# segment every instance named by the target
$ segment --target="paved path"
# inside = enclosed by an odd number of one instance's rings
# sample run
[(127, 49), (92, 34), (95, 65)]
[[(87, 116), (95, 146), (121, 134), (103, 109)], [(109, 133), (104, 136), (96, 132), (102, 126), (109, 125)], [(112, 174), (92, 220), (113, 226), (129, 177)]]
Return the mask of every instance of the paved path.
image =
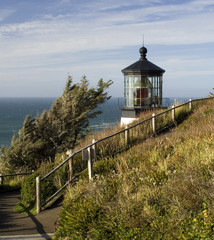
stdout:
[(30, 213), (26, 214), (22, 213), (14, 213), (14, 206), (19, 202), (20, 198), (20, 192), (14, 191), (12, 192), (4, 193), (0, 193), (0, 239), (51, 239), (51, 237), (55, 231), (55, 226), (61, 207), (61, 203), (55, 203), (55, 205), (49, 209), (43, 211), (39, 214), (35, 216)]

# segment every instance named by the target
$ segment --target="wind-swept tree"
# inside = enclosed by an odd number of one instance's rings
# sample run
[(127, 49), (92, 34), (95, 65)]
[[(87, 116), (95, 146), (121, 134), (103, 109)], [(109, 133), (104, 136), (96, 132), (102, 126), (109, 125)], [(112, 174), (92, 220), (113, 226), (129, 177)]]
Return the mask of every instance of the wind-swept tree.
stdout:
[(99, 80), (96, 88), (89, 88), (89, 82), (84, 75), (80, 83), (74, 84), (70, 75), (68, 78), (63, 94), (53, 104), (49, 111), (45, 111), (39, 116), (34, 119), (30, 116), (27, 116), (19, 133), (13, 137), (11, 144), (9, 148), (2, 148), (1, 161), (14, 169), (28, 168), (35, 169), (38, 167), (41, 162), (50, 160), (54, 161), (56, 153), (74, 148), (77, 143), (87, 132), (87, 128), (89, 125), (89, 119), (95, 117), (102, 112), (96, 109), (98, 105), (103, 103), (110, 98), (106, 91), (112, 83), (111, 79), (105, 83), (102, 79)]

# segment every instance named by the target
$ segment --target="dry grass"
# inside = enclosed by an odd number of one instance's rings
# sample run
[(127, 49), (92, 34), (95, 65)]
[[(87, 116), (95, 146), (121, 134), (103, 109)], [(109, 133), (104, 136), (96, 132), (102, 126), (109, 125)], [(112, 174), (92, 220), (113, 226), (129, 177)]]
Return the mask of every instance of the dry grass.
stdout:
[(73, 188), (68, 191), (56, 234), (57, 239), (142, 239), (213, 239), (214, 201), (214, 102), (210, 101), (200, 107), (190, 117), (175, 129), (156, 138), (150, 138), (126, 152), (113, 159), (108, 169), (103, 167), (107, 174), (99, 172), (100, 163), (94, 164), (96, 175), (90, 184), (87, 179), (81, 181)]
[[(125, 138), (125, 133), (123, 132), (96, 144), (97, 152), (97, 157), (99, 160), (108, 157), (112, 157), (117, 153), (123, 151), (129, 147), (137, 143), (142, 141), (147, 138), (153, 133), (152, 126), (152, 122), (151, 120), (130, 129), (128, 134), (129, 138), (128, 147)], [(125, 127), (121, 127), (119, 123), (117, 125), (111, 128), (98, 132), (93, 133), (86, 136), (84, 140), (81, 141), (73, 151), (74, 152), (91, 144), (93, 139), (100, 140), (116, 133), (124, 129)], [(170, 123), (174, 125), (174, 121), (172, 121), (172, 112), (167, 113), (156, 117), (156, 130), (159, 131), (166, 127), (170, 126)], [(176, 120), (183, 120), (187, 116), (189, 112), (188, 105), (183, 107), (176, 109), (176, 114), (175, 116)], [(157, 110), (143, 112), (139, 117), (139, 119), (128, 126), (136, 125), (135, 124), (151, 117), (153, 113), (160, 113), (160, 110), (156, 109)]]

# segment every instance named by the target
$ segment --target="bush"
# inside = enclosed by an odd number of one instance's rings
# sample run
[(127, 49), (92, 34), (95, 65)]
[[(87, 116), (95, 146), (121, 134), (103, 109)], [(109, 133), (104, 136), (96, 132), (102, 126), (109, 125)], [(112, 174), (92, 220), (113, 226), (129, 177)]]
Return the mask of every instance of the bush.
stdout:
[[(25, 207), (33, 206), (35, 205), (36, 197), (36, 177), (44, 174), (44, 170), (43, 165), (41, 168), (29, 176), (28, 176), (24, 182), (21, 187), (21, 202)], [(55, 181), (54, 183), (53, 178), (52, 178), (42, 181), (41, 187), (41, 191), (42, 195), (41, 197), (42, 203), (56, 191)], [(46, 165), (45, 169), (47, 172), (51, 169), (53, 164), (48, 165), (50, 166)]]

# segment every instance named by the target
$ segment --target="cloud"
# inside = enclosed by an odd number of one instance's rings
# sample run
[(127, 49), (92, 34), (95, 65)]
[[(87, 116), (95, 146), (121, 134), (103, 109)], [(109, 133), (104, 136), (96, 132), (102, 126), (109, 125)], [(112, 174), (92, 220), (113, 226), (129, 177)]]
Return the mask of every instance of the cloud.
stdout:
[[(19, 80), (28, 85), (28, 91), (33, 92), (34, 88), (29, 90), (30, 82), (34, 84), (44, 82), (44, 88), (48, 88), (50, 77), (56, 82), (60, 75), (66, 76), (69, 71), (79, 78), (84, 74), (88, 75), (92, 82), (105, 75), (108, 79), (115, 78), (115, 89), (120, 88), (122, 76), (120, 70), (139, 58), (138, 49), (142, 42), (142, 37), (144, 33), (146, 45), (154, 46), (158, 44), (167, 51), (161, 54), (166, 55), (166, 59), (161, 59), (160, 66), (167, 69), (168, 77), (176, 79), (183, 76), (208, 75), (213, 73), (211, 65), (207, 68), (208, 61), (205, 56), (199, 59), (191, 58), (186, 58), (188, 51), (183, 53), (185, 58), (179, 58), (175, 55), (171, 55), (167, 52), (170, 45), (183, 45), (183, 47), (214, 42), (214, 27), (212, 23), (214, 19), (212, 0), (199, 0), (173, 3), (159, 0), (150, 1), (134, 0), (115, 1), (111, 0), (93, 1), (77, 1), (62, 0), (51, 2), (51, 5), (44, 5), (44, 9), (40, 14), (32, 12), (32, 17), (18, 23), (5, 23), (7, 15), (16, 14), (15, 10), (0, 11), (0, 18), (5, 20), (0, 26), (0, 63), (2, 71), (0, 81), (6, 78), (13, 83), (17, 74)], [(136, 53), (127, 54), (127, 49), (135, 45)], [(186, 67), (195, 65), (197, 71)], [(56, 90), (52, 89), (52, 93), (56, 94)], [(201, 50), (198, 54), (204, 54)], [(157, 64), (160, 59), (158, 55)]]
[(0, 9), (0, 22), (1, 22), (7, 18), (8, 17), (12, 15), (15, 11), (16, 10), (10, 9), (6, 9), (8, 8), (4, 9)]
[[(145, 34), (145, 38), (151, 44), (172, 44), (201, 43), (214, 41), (214, 26), (210, 23), (213, 19), (213, 12), (208, 13), (203, 11), (209, 5), (210, 1), (195, 1), (187, 4), (183, 4), (156, 6), (152, 6), (146, 7), (142, 4), (141, 8), (130, 10), (124, 9), (121, 7), (128, 5), (128, 1), (125, 1), (117, 12), (111, 11), (106, 11), (110, 6), (111, 1), (108, 1), (104, 6), (102, 0), (101, 3), (93, 1), (91, 5), (86, 4), (87, 11), (75, 14), (69, 14), (54, 16), (50, 19), (45, 19), (17, 24), (11, 24), (0, 27), (0, 35), (7, 40), (12, 36), (18, 38), (14, 40), (23, 45), (23, 52), (29, 52), (30, 47), (32, 50), (31, 54), (53, 52), (82, 50), (91, 49), (113, 49), (119, 46), (127, 46), (139, 44), (141, 41), (143, 33)], [(110, 9), (119, 8), (119, 5), (113, 5)], [(89, 9), (96, 9), (96, 13), (92, 11)], [(98, 9), (94, 6), (101, 5)], [(134, 2), (139, 4), (139, 0)], [(36, 42), (38, 46), (35, 48)]]

